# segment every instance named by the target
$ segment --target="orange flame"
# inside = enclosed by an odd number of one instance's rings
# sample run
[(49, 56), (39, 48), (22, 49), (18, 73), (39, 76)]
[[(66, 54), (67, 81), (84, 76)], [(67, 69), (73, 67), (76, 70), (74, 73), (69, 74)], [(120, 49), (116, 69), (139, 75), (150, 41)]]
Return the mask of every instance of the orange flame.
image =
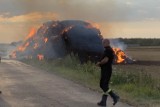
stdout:
[(97, 29), (100, 29), (100, 25), (97, 23), (92, 23), (92, 26)]
[(64, 32), (67, 32), (73, 28), (73, 26), (70, 26), (66, 28), (62, 31), (62, 35)]
[(115, 59), (116, 63), (123, 63), (125, 61), (126, 55), (120, 48), (113, 48), (114, 54), (115, 52), (116, 58)]
[(30, 31), (30, 32), (26, 38), (24, 39), (27, 40), (28, 40), (28, 39), (33, 37), (34, 36), (36, 32), (35, 28), (32, 28)]
[(44, 59), (44, 55), (40, 54), (37, 55), (38, 60), (40, 60), (40, 61)]
[(25, 49), (29, 46), (29, 42), (25, 43), (23, 46), (19, 46), (18, 48), (18, 51), (22, 51), (21, 52), (25, 51)]
[(44, 42), (47, 43), (48, 42), (48, 38), (44, 38)]

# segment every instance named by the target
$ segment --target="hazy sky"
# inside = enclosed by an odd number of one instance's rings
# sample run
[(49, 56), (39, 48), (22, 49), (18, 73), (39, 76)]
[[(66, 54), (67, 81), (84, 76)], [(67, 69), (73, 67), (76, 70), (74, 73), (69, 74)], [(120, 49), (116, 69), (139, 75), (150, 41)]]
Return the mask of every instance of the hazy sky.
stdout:
[(10, 42), (20, 40), (24, 38), (28, 34), (29, 30), (33, 27), (37, 28), (39, 26), (44, 22), (51, 20), (65, 20), (69, 19), (80, 20), (85, 20), (93, 22), (98, 23), (103, 36), (110, 38), (123, 37), (136, 38), (134, 37), (156, 38), (160, 38), (160, 29), (159, 31), (160, 25), (160, 0), (0, 0), (0, 42)]

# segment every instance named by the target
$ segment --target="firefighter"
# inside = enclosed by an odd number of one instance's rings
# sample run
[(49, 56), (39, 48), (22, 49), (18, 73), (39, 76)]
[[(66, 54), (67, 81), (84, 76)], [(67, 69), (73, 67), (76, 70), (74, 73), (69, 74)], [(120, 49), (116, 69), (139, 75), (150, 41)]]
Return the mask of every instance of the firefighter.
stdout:
[(97, 103), (100, 106), (106, 106), (107, 98), (109, 94), (113, 100), (113, 105), (114, 105), (118, 102), (119, 98), (119, 96), (115, 94), (112, 90), (112, 89), (109, 88), (109, 83), (112, 73), (112, 65), (114, 58), (114, 53), (111, 47), (110, 48), (110, 43), (108, 39), (104, 39), (102, 42), (103, 45), (105, 49), (102, 57), (100, 61), (96, 63), (98, 64), (95, 64), (101, 68), (101, 76), (100, 83), (100, 87), (103, 91), (105, 93), (103, 93), (101, 101)]

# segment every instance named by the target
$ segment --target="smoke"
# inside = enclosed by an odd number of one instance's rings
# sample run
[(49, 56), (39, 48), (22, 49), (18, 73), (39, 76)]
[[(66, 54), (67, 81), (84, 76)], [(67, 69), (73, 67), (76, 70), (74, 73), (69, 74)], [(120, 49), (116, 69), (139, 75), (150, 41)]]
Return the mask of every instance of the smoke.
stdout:
[(110, 45), (113, 47), (119, 48), (124, 51), (125, 49), (126, 51), (127, 45), (119, 39), (110, 39)]
[(0, 55), (3, 59), (4, 58), (8, 59), (11, 52), (16, 49), (18, 45), (15, 45), (20, 42), (15, 43), (17, 42), (14, 42), (10, 44), (5, 43), (1, 43), (0, 46)]
[(21, 46), (19, 46), (17, 50), (13, 52), (12, 57), (13, 58), (21, 59), (24, 58), (37, 58), (37, 56), (43, 55), (45, 59), (53, 59), (66, 56), (68, 54), (75, 53), (73, 54), (78, 54), (79, 57), (82, 62), (89, 59), (89, 58), (93, 59), (103, 53), (103, 47), (101, 41), (101, 35), (99, 29), (96, 28), (89, 23), (87, 22), (76, 20), (65, 20), (63, 21), (50, 21), (45, 23), (38, 29), (36, 33), (32, 32), (33, 31), (32, 29), (27, 38)]

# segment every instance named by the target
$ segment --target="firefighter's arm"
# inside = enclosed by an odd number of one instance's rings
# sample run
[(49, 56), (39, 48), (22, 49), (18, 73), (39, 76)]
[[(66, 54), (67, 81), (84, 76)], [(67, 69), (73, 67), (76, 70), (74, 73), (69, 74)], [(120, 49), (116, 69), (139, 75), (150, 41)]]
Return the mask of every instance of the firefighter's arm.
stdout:
[(108, 57), (104, 57), (99, 63), (98, 61), (96, 65), (99, 66), (104, 64), (108, 62), (109, 58)]

